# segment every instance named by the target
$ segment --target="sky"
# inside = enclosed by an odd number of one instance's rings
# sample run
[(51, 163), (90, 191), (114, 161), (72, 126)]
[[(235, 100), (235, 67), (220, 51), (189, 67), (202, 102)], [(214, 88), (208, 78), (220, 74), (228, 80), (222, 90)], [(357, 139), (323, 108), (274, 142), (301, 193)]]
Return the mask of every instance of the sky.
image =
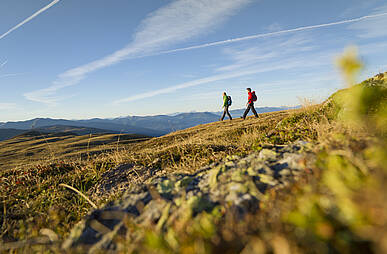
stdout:
[(365, 65), (358, 81), (387, 70), (387, 0), (292, 0), (113, 0), (0, 0), (0, 122), (24, 120), (43, 117), (72, 119), (111, 118), (132, 115), (153, 115), (186, 112), (221, 111), (222, 94), (225, 90), (233, 99), (232, 109), (244, 108), (246, 101), (246, 88), (251, 87), (259, 96), (255, 107), (276, 106), (296, 106), (304, 99), (320, 102), (345, 85), (335, 64), (335, 59), (349, 46), (356, 46)]

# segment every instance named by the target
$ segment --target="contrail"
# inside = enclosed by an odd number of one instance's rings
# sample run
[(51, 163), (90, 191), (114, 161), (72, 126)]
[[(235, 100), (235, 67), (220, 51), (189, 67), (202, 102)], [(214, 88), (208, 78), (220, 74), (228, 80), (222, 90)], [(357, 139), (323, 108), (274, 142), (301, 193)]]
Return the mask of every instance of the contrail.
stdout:
[(383, 16), (387, 16), (387, 13), (381, 13), (379, 14), (369, 15), (357, 18), (329, 23), (302, 27), (291, 29), (274, 32), (259, 34), (226, 40), (209, 43), (193, 46), (165, 51), (160, 52), (156, 54), (166, 54), (197, 49), (228, 44), (244, 41), (260, 38), (268, 37), (272, 36), (301, 31), (309, 30), (338, 25), (357, 22), (368, 19), (375, 18)]
[[(148, 55), (148, 56), (165, 54), (209, 47), (228, 44), (243, 41), (260, 38), (289, 33), (300, 31), (315, 29), (332, 26), (343, 24), (350, 23), (358, 22), (367, 19), (374, 18), (383, 16), (387, 16), (387, 13), (380, 13), (382, 14), (369, 15), (357, 18), (335, 22), (311, 26), (307, 26), (291, 29), (268, 33), (259, 34), (243, 37), (220, 41), (205, 44), (182, 48), (159, 52), (155, 54)], [(232, 78), (255, 73), (260, 71), (253, 71), (250, 73), (230, 74), (220, 75), (214, 76), (188, 82), (178, 85), (157, 90), (150, 93), (145, 93), (136, 95), (116, 101), (112, 104), (117, 104), (134, 101), (141, 99), (150, 97), (162, 94), (170, 93), (180, 89), (186, 88), (199, 85), (210, 82)]]
[(9, 34), (20, 27), (34, 18), (40, 14), (53, 6), (59, 2), (61, 0), (55, 0), (43, 8), (36, 12), (32, 15), (20, 23), (9, 30), (5, 33), (0, 36), (0, 40), (2, 39)]
[(18, 76), (26, 74), (27, 73), (15, 73), (13, 74), (8, 74), (0, 75), (0, 79), (1, 78), (11, 77)]

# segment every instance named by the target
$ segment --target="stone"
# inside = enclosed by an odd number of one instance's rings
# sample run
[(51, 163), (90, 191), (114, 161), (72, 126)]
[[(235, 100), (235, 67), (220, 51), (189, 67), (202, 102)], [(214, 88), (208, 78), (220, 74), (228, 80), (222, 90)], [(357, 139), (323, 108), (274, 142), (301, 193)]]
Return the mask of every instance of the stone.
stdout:
[(265, 183), (273, 186), (277, 184), (278, 183), (272, 176), (263, 174), (259, 174), (260, 181), (263, 183)]
[[(99, 215), (112, 210), (125, 213), (136, 225), (144, 225), (148, 230), (155, 226), (155, 230), (161, 232), (177, 219), (187, 221), (204, 212), (211, 214), (215, 213), (222, 217), (225, 211), (230, 209), (237, 214), (237, 218), (243, 219), (246, 214), (256, 212), (260, 202), (265, 202), (268, 190), (284, 188), (301, 178), (301, 174), (305, 173), (305, 163), (299, 163), (304, 157), (306, 151), (303, 147), (309, 143), (297, 143), (296, 145), (278, 146), (263, 149), (259, 152), (255, 152), (243, 158), (236, 156), (229, 156), (221, 162), (212, 164), (200, 169), (194, 174), (180, 174), (164, 176), (148, 176), (148, 181), (126, 182), (124, 180), (126, 191), (115, 203), (91, 212), (85, 219), (76, 225), (63, 245), (65, 250), (85, 244), (91, 245), (95, 248), (115, 250), (113, 239), (126, 224), (119, 220), (105, 220)], [(114, 189), (114, 185), (124, 179), (123, 174), (135, 174), (133, 164), (116, 168), (111, 172), (106, 173), (102, 186), (106, 183)], [(91, 226), (99, 227), (102, 233), (94, 230)], [(115, 174), (119, 178), (114, 180)], [(95, 190), (94, 194), (101, 193)], [(140, 236), (134, 234), (135, 238)]]
[(160, 194), (169, 194), (173, 191), (174, 187), (174, 183), (170, 180), (165, 180), (161, 182), (157, 185), (157, 189)]
[(275, 151), (267, 149), (262, 149), (259, 154), (259, 157), (258, 158), (262, 160), (273, 160), (277, 157), (277, 153)]
[(278, 173), (282, 176), (290, 176), (291, 175), (291, 171), (288, 169), (284, 169), (282, 170)]

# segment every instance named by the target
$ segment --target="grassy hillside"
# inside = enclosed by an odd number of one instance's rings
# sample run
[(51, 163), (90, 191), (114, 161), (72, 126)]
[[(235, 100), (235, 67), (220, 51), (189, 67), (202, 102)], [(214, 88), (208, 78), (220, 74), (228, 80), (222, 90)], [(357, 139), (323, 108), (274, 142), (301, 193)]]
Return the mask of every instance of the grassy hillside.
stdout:
[[(62, 236), (66, 236), (72, 226), (90, 209), (90, 205), (75, 194), (60, 187), (58, 183), (65, 183), (72, 186), (85, 193), (97, 183), (103, 173), (122, 163), (131, 163), (144, 166), (150, 171), (159, 174), (177, 172), (192, 172), (200, 167), (221, 159), (227, 155), (236, 154), (246, 154), (258, 148), (259, 142), (268, 143), (267, 133), (272, 134), (276, 125), (284, 118), (298, 114), (297, 110), (263, 114), (259, 119), (252, 118), (245, 121), (239, 119), (202, 125), (138, 143), (126, 143), (116, 135), (103, 135), (95, 137), (51, 134), (47, 136), (41, 136), (37, 133), (32, 133), (1, 142), (1, 158), (0, 185), (3, 207), (6, 211), (6, 218), (2, 213), (3, 237), (9, 240), (23, 239), (38, 234), (37, 228), (52, 227), (52, 217), (41, 218), (40, 214), (57, 213), (62, 216), (60, 222), (55, 226)], [(88, 158), (88, 154), (97, 154)], [(19, 224), (28, 219), (28, 223)], [(100, 145), (106, 141), (107, 145)]]
[(126, 123), (122, 123), (118, 120), (112, 119), (100, 119), (78, 120), (53, 119), (49, 118), (37, 118), (29, 120), (14, 122), (6, 122), (1, 124), (0, 129), (17, 129), (26, 130), (44, 128), (48, 126), (69, 126), (81, 128), (85, 128), (107, 130), (120, 133), (125, 133), (138, 134), (150, 136), (160, 136), (166, 133), (159, 130), (149, 129), (145, 127), (139, 127), (130, 125)]
[[(38, 163), (46, 163), (52, 161), (62, 161), (68, 158), (72, 161), (81, 161), (98, 154), (115, 150), (120, 149), (124, 144), (140, 142), (149, 139), (148, 137), (139, 135), (119, 134), (101, 134), (79, 135), (75, 134), (71, 131), (54, 133), (46, 133), (38, 131), (34, 131), (26, 132), (11, 139), (0, 142), (0, 171), (8, 170), (18, 168), (26, 168)], [(74, 132), (80, 132), (79, 128)]]
[(54, 125), (50, 126), (39, 127), (32, 129), (4, 129), (0, 128), (0, 142), (14, 137), (21, 134), (30, 132), (31, 131), (38, 132), (42, 135), (50, 134), (55, 133), (66, 133), (69, 135), (76, 135), (101, 134), (120, 134), (120, 131), (114, 131), (94, 128), (88, 127), (80, 127), (60, 125)]
[[(202, 125), (144, 141), (132, 143), (117, 142), (117, 136), (91, 138), (87, 137), (46, 137), (39, 139), (27, 137), (19, 137), (1, 146), (2, 152), (10, 157), (2, 163), (5, 170), (0, 171), (0, 193), (2, 208), (0, 213), (1, 237), (5, 242), (35, 238), (42, 235), (41, 229), (48, 228), (62, 239), (66, 237), (75, 223), (85, 215), (91, 207), (83, 198), (58, 185), (64, 183), (71, 186), (93, 198), (93, 202), (100, 207), (111, 200), (118, 199), (121, 194), (117, 193), (107, 199), (93, 197), (92, 188), (103, 180), (103, 175), (121, 164), (131, 164), (141, 167), (140, 175), (126, 180), (134, 186), (139, 181), (144, 182), (156, 175), (163, 175), (167, 177), (173, 173), (192, 173), (204, 166), (221, 160), (228, 155), (244, 156), (261, 150), (265, 147), (279, 146), (301, 140), (310, 142), (317, 161), (299, 182), (287, 188), (269, 193), (256, 214), (251, 214), (241, 223), (233, 219), (232, 212), (227, 211), (215, 220), (212, 216), (213, 212), (198, 214), (196, 218), (178, 224), (155, 235), (157, 225), (149, 225), (145, 228), (135, 224), (131, 229), (139, 231), (142, 238), (133, 241), (128, 234), (115, 240), (135, 252), (189, 253), (234, 252), (255, 253), (381, 253), (387, 250), (385, 243), (387, 232), (386, 172), (387, 82), (385, 73), (334, 95), (324, 104), (293, 110), (263, 114), (258, 119), (250, 118), (245, 121), (239, 119)], [(47, 159), (35, 164), (28, 165), (27, 153), (32, 152), (41, 158), (39, 149), (44, 149)], [(109, 148), (89, 145), (98, 144), (101, 138), (111, 140)], [(84, 156), (91, 152), (103, 152), (92, 157)], [(53, 250), (58, 250), (58, 245), (52, 244)], [(172, 238), (170, 234), (179, 235), (178, 239)], [(38, 246), (34, 246), (36, 251), (43, 250)], [(15, 151), (18, 155), (13, 157)]]
[(11, 129), (0, 129), (0, 141), (2, 141), (13, 137), (23, 133), (24, 132), (23, 130)]

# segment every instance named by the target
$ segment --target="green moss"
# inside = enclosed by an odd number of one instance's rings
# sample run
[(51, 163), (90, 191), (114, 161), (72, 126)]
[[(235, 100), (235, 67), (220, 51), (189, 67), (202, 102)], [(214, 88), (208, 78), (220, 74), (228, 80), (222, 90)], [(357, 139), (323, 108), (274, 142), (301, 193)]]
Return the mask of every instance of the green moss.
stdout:
[(159, 183), (158, 182), (157, 189), (160, 194), (170, 194), (174, 189), (174, 182), (172, 180), (166, 179), (168, 180), (164, 180)]

